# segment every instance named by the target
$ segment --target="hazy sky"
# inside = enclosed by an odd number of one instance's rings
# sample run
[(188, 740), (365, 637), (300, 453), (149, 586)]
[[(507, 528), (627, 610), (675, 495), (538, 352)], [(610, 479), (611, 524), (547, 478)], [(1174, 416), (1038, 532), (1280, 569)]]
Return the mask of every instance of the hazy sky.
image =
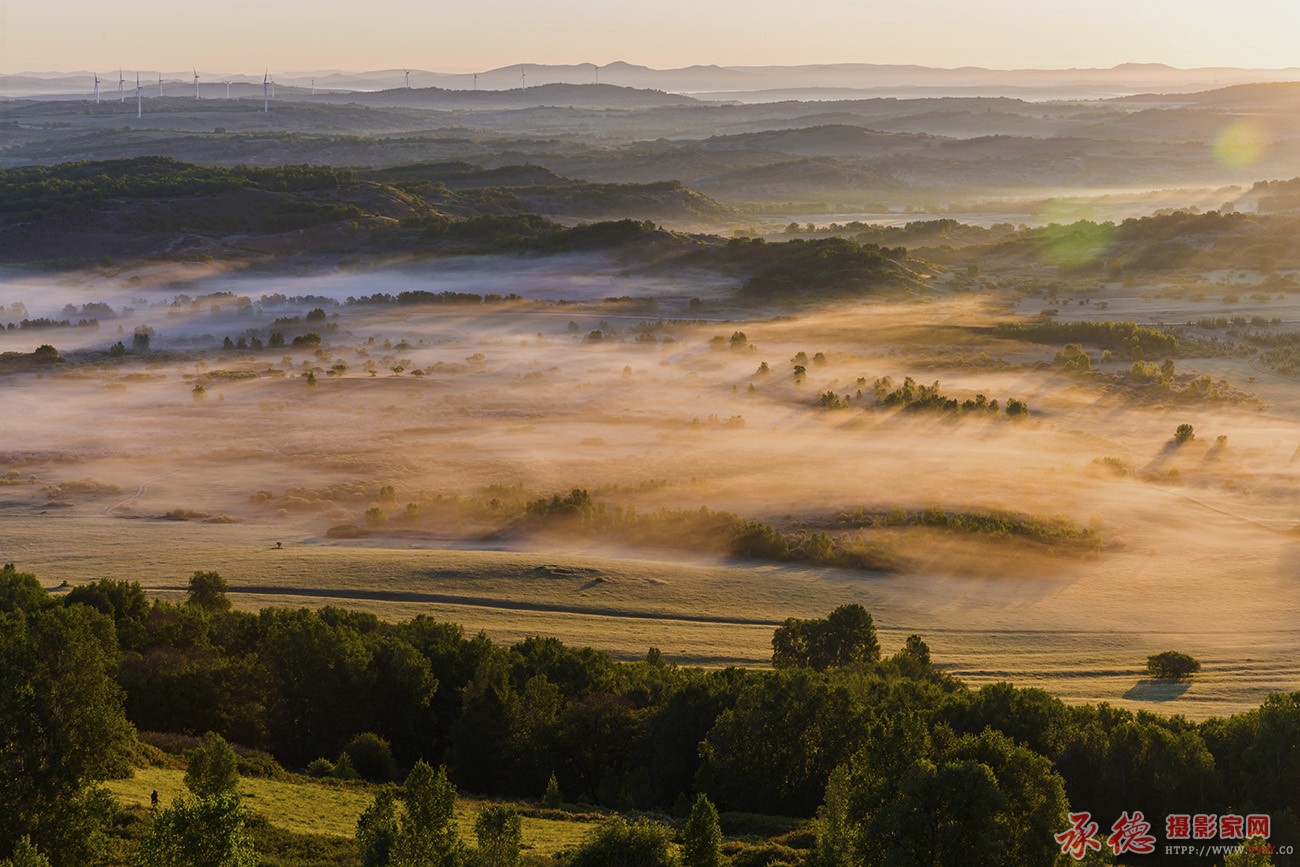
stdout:
[(237, 72), (393, 68), (402, 66), (448, 72), (476, 71), (516, 63), (633, 62), (662, 68), (701, 63), (742, 65), (842, 62), (913, 63), (936, 66), (1045, 67), (1108, 66), (1127, 61), (1162, 62), (1178, 66), (1223, 65), (1273, 68), (1300, 65), (1300, 2), (1296, 0), (1075, 0), (823, 0), (815, 3), (769, 0), (373, 0), (340, 4), (329, 0), (220, 0), (216, 2), (141, 0), (116, 5), (89, 0), (0, 0), (0, 71), (128, 68)]

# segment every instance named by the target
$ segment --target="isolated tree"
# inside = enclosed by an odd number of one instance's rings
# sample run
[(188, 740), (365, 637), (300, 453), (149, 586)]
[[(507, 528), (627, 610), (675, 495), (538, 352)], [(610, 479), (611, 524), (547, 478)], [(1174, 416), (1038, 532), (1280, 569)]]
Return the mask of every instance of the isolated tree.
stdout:
[(466, 848), (458, 836), (454, 812), (457, 791), (447, 777), (445, 766), (435, 771), (425, 761), (418, 761), (407, 777), (401, 795), (405, 809), (398, 833), (394, 841), (390, 863), (396, 867), (457, 867), (465, 862)]
[(552, 773), (547, 782), (545, 790), (543, 794), (541, 802), (543, 806), (552, 809), (559, 808), (563, 802), (563, 797), (556, 776)]
[(191, 756), (184, 780), (186, 787), (197, 797), (206, 798), (237, 793), (238, 782), (237, 758), (232, 748), (220, 735), (209, 732), (203, 745), (197, 748)]
[(216, 571), (195, 571), (189, 581), (187, 604), (207, 611), (220, 612), (230, 610), (231, 604), (227, 597), (228, 585), (225, 579)]
[(1200, 671), (1201, 663), (1190, 655), (1172, 650), (1149, 656), (1147, 660), (1147, 671), (1152, 677), (1162, 679), (1181, 679), (1188, 678)]
[(521, 864), (522, 832), (521, 817), (516, 809), (506, 806), (489, 806), (480, 812), (475, 821), (475, 832), (478, 843), (477, 861), (483, 867), (517, 867)]
[(1182, 445), (1195, 439), (1194, 429), (1191, 424), (1184, 423), (1179, 425), (1175, 431), (1174, 442), (1177, 445)]
[(682, 833), (682, 850), (684, 867), (719, 867), (723, 864), (721, 848), (722, 837), (717, 810), (705, 794), (700, 794), (694, 803)]
[(136, 867), (255, 867), (259, 862), (251, 840), (245, 828), (246, 813), (237, 795), (223, 794), (212, 797), (195, 799), (182, 796), (155, 816), (148, 834), (141, 843), (135, 861)]

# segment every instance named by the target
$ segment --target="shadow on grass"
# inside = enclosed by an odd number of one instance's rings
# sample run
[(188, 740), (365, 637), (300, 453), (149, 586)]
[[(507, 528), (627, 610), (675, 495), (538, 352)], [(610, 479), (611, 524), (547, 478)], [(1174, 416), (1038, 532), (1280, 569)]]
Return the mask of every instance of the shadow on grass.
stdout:
[(1122, 696), (1128, 700), (1155, 702), (1165, 702), (1174, 700), (1185, 694), (1190, 688), (1191, 680), (1157, 679), (1141, 679)]

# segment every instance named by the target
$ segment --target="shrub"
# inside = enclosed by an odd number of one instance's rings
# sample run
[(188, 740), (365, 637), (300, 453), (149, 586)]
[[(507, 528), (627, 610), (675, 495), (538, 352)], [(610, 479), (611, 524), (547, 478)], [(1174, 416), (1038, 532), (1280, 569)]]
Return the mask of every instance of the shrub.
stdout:
[(676, 863), (671, 846), (671, 832), (667, 827), (642, 819), (629, 823), (621, 818), (616, 818), (599, 826), (590, 833), (569, 863), (570, 867), (675, 867)]
[(476, 819), (474, 828), (478, 843), (479, 861), (486, 867), (517, 867), (521, 862), (522, 834), (522, 822), (518, 811), (508, 806), (491, 806), (482, 810)]
[(333, 776), (335, 769), (334, 763), (323, 757), (318, 757), (310, 762), (305, 769), (308, 776), (319, 777), (328, 777)]
[(1174, 444), (1181, 445), (1194, 439), (1195, 435), (1193, 426), (1185, 423), (1179, 425), (1176, 430), (1174, 437)]
[(219, 735), (210, 732), (206, 737), (206, 743), (192, 753), (184, 780), (187, 788), (199, 798), (206, 798), (235, 793), (238, 785), (237, 761), (233, 748)]
[(344, 750), (357, 774), (364, 779), (374, 782), (387, 782), (396, 778), (397, 772), (390, 744), (387, 740), (374, 733), (368, 732), (355, 736), (347, 745)]

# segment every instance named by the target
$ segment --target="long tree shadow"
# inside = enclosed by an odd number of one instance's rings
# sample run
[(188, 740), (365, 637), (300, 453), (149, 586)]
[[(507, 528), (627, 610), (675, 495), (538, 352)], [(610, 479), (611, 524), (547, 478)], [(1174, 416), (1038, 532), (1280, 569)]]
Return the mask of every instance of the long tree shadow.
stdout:
[(1122, 696), (1128, 700), (1155, 702), (1165, 702), (1174, 700), (1185, 694), (1190, 688), (1191, 680), (1155, 679), (1141, 679)]

